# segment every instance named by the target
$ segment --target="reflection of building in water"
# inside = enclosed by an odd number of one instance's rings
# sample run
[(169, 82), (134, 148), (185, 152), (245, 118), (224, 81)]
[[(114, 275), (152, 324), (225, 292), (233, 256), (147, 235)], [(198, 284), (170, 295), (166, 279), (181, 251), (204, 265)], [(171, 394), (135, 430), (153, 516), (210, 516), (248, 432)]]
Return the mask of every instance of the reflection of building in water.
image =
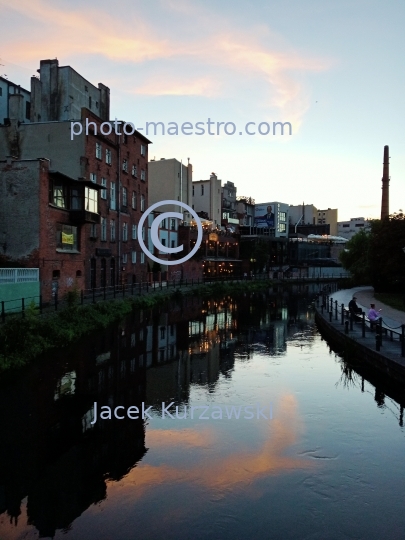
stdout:
[(254, 293), (250, 295), (246, 294), (239, 303), (239, 342), (238, 353), (245, 355), (249, 355), (252, 350), (266, 354), (278, 354), (286, 351), (286, 344), (288, 313), (282, 298), (279, 294)]
[[(235, 362), (235, 354), (258, 350), (261, 343), (267, 355), (285, 351), (288, 296), (283, 298), (281, 290), (264, 293), (250, 293), (236, 299), (230, 296), (214, 300), (187, 298), (160, 308), (135, 312), (123, 322), (84, 339), (74, 347), (59, 351), (48, 360), (45, 370), (34, 365), (13, 385), (9, 385), (0, 391), (0, 430), (2, 437), (0, 448), (0, 513), (5, 511), (14, 519), (18, 519), (22, 499), (28, 497), (27, 513), (29, 521), (39, 530), (40, 536), (54, 536), (56, 529), (66, 528), (89, 506), (106, 497), (106, 479), (120, 480), (145, 454), (144, 424), (142, 420), (99, 421), (92, 426), (94, 401), (111, 407), (137, 405), (143, 402), (161, 407), (162, 402), (188, 403), (191, 384), (204, 385), (208, 392), (213, 390), (220, 376), (231, 377)], [(297, 313), (302, 309), (299, 303)]]

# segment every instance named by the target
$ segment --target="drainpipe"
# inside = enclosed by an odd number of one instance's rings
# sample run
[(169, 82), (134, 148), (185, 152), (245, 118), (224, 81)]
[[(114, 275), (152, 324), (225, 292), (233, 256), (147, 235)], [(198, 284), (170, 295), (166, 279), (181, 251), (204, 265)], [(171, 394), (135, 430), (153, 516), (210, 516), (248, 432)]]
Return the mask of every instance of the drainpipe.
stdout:
[[(182, 202), (182, 198), (183, 180), (183, 174), (182, 165), (182, 161), (181, 159), (180, 168), (180, 202)], [(183, 208), (181, 206), (181, 212), (183, 212)]]
[(117, 211), (117, 225), (118, 231), (117, 229), (118, 239), (117, 245), (118, 255), (118, 284), (120, 281), (122, 271), (121, 260), (121, 238), (120, 217), (120, 212), (121, 188), (121, 135), (118, 135), (118, 187), (117, 202), (118, 206)]

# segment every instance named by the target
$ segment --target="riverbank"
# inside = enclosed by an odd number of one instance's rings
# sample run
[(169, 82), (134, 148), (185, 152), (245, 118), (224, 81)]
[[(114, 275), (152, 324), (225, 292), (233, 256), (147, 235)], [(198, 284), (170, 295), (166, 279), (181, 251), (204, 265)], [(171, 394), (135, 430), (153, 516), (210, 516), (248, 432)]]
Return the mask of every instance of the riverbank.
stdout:
[(184, 289), (158, 290), (150, 294), (137, 297), (130, 297), (111, 300), (95, 304), (79, 305), (73, 302), (62, 310), (40, 316), (38, 309), (31, 307), (26, 310), (23, 318), (18, 315), (9, 318), (5, 324), (0, 327), (0, 372), (22, 367), (45, 352), (53, 349), (66, 347), (91, 332), (106, 328), (110, 325), (121, 320), (135, 310), (147, 309), (166, 302), (180, 299), (184, 296), (214, 296), (241, 292), (261, 290), (273, 284), (270, 279), (260, 281), (236, 282), (226, 282), (198, 285)]
[[(353, 359), (358, 363), (371, 365), (376, 369), (405, 385), (405, 359), (402, 355), (402, 349), (399, 337), (401, 330), (401, 319), (393, 308), (385, 307), (392, 317), (385, 317), (386, 322), (383, 326), (387, 331), (383, 333), (379, 351), (377, 349), (376, 334), (366, 327), (364, 335), (361, 322), (355, 322), (351, 329), (346, 316), (342, 320), (341, 305), (347, 306), (350, 299), (355, 295), (358, 300), (358, 305), (365, 309), (361, 302), (367, 303), (373, 296), (373, 290), (367, 287), (339, 291), (333, 294), (332, 299), (333, 312), (331, 318), (328, 310), (321, 307), (321, 298), (315, 309), (316, 313), (316, 321), (320, 332), (340, 350), (345, 357)], [(390, 331), (394, 325), (395, 331)], [(395, 315), (396, 319), (391, 318)]]

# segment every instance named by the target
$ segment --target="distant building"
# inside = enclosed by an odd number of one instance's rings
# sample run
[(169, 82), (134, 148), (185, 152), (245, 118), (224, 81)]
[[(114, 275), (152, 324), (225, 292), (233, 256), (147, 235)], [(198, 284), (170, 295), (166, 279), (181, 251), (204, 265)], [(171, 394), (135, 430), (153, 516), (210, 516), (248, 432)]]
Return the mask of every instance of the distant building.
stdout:
[(110, 89), (100, 82), (97, 88), (69, 66), (60, 66), (57, 59), (40, 60), (39, 78), (31, 77), (31, 101), (30, 116), (31, 122), (41, 122), (75, 120), (81, 120), (81, 111), (83, 107), (88, 109), (102, 120), (107, 122), (110, 118)]
[(367, 230), (369, 227), (369, 221), (362, 217), (352, 218), (351, 217), (350, 221), (344, 221), (338, 222), (338, 236), (348, 239), (351, 239), (355, 234), (361, 230)]
[(221, 180), (218, 179), (216, 173), (211, 173), (209, 180), (205, 180), (193, 181), (192, 186), (192, 207), (197, 212), (205, 212), (214, 225), (219, 227), (221, 226), (222, 216), (221, 212), (222, 208), (222, 195)]
[[(183, 202), (192, 208), (192, 165), (189, 163), (186, 165), (174, 158), (167, 159), (161, 158), (159, 161), (151, 160), (148, 165), (148, 172), (149, 184), (148, 188), (149, 202), (149, 206), (163, 200), (173, 200)], [(177, 211), (183, 214), (185, 224), (189, 223), (192, 218), (190, 214), (181, 207), (174, 209), (173, 206), (165, 205), (158, 208), (158, 212)]]
[(221, 224), (224, 226), (232, 225), (237, 227), (239, 224), (239, 220), (237, 214), (237, 189), (233, 182), (227, 181), (222, 187), (222, 213)]
[(295, 227), (306, 225), (313, 225), (317, 224), (317, 216), (318, 210), (314, 205), (310, 204), (303, 204), (301, 205), (289, 205), (289, 215), (290, 233), (295, 231)]
[(236, 196), (237, 201), (236, 208), (237, 216), (239, 220), (239, 225), (245, 227), (252, 227), (254, 224), (255, 200), (250, 197), (242, 196)]
[(318, 225), (322, 225), (326, 224), (330, 225), (330, 235), (337, 236), (338, 234), (337, 219), (338, 221), (338, 209), (333, 209), (329, 208), (324, 210), (317, 210), (317, 217), (316, 222)]
[(256, 204), (255, 209), (254, 226), (258, 229), (269, 230), (269, 235), (278, 238), (288, 237), (289, 227), (289, 205), (285, 203), (281, 203), (276, 201), (277, 202), (269, 202)]
[(9, 117), (18, 115), (22, 122), (30, 122), (31, 98), (29, 91), (3, 77), (0, 77), (0, 124), (5, 124), (9, 122)]

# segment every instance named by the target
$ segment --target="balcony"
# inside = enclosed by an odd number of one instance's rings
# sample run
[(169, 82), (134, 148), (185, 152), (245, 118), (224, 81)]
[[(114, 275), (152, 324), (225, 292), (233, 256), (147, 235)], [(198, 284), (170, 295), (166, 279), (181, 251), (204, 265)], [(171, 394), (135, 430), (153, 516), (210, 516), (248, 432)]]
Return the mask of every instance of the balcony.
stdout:
[(100, 215), (96, 213), (90, 212), (86, 210), (79, 209), (77, 210), (70, 210), (69, 212), (70, 218), (70, 222), (75, 225), (80, 224), (87, 223), (91, 223), (96, 224), (100, 223)]

